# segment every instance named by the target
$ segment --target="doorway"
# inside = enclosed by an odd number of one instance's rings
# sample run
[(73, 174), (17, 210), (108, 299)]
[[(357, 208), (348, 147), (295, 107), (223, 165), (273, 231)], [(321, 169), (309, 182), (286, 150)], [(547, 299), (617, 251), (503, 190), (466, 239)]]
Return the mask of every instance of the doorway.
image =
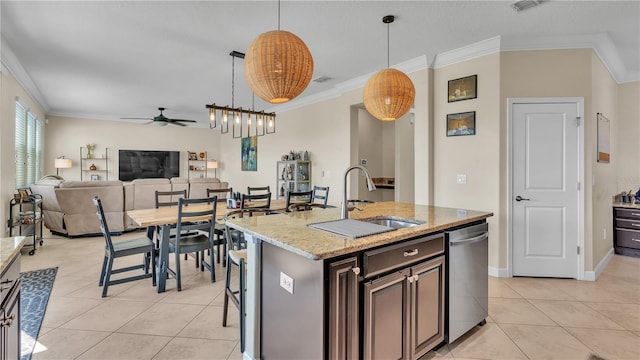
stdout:
[(581, 98), (536, 98), (532, 99), (509, 99), (508, 106), (510, 135), (509, 208), (510, 260), (510, 272), (512, 276), (582, 278), (584, 250), (583, 227), (584, 137), (583, 114), (585, 101)]

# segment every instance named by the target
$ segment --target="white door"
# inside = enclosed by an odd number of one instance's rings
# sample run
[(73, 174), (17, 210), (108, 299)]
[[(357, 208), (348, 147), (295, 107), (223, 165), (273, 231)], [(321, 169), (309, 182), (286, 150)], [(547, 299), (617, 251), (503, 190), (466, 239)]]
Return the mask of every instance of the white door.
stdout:
[(564, 102), (523, 102), (511, 102), (512, 150), (512, 202), (511, 206), (512, 250), (512, 275), (519, 276), (577, 278), (578, 271), (579, 207), (579, 188), (580, 148), (579, 117), (582, 113), (582, 101)]

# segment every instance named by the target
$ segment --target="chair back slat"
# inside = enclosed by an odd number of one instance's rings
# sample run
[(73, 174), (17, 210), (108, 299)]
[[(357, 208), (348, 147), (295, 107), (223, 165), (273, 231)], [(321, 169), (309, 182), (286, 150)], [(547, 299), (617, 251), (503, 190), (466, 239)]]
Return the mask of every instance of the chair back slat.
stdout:
[(263, 187), (247, 187), (247, 194), (251, 195), (255, 195), (260, 192), (272, 193), (270, 191), (270, 186), (265, 186)]
[(295, 206), (290, 209), (290, 206), (294, 204), (297, 205), (308, 205), (312, 200), (313, 195), (313, 191), (288, 191), (286, 197), (286, 204), (285, 208), (287, 212), (294, 210), (303, 210), (310, 209), (305, 206)]
[(271, 193), (264, 194), (255, 195), (247, 194), (242, 194), (241, 198), (240, 209), (270, 209), (271, 199)]
[[(209, 237), (212, 242), (215, 223), (217, 200), (216, 196), (209, 198), (192, 199), (184, 198), (180, 198), (178, 201), (178, 219), (176, 227), (178, 241), (180, 235), (184, 235), (185, 232), (192, 232), (196, 230), (201, 230), (209, 233)], [(202, 208), (198, 205), (206, 205), (206, 208)]]
[[(168, 206), (178, 206), (178, 200), (187, 197), (187, 189), (182, 190), (170, 191), (155, 191), (155, 206), (156, 208)], [(168, 196), (168, 201), (166, 200)]]
[[(312, 200), (311, 202), (315, 203), (322, 204), (323, 207), (327, 207), (328, 196), (329, 192), (329, 188), (328, 186), (326, 187), (314, 186), (313, 191)], [(319, 199), (319, 202), (315, 201)]]
[(100, 228), (102, 233), (105, 240), (105, 248), (110, 254), (114, 255), (114, 249), (112, 240), (110, 234), (104, 211), (103, 206), (101, 200), (98, 196), (93, 197), (93, 202), (97, 209), (96, 215), (97, 215), (100, 224)]
[(232, 186), (228, 188), (220, 189), (206, 189), (207, 193), (207, 197), (210, 198), (214, 196), (217, 196), (219, 202), (221, 201), (225, 201), (225, 203), (227, 199), (232, 198), (233, 190)]

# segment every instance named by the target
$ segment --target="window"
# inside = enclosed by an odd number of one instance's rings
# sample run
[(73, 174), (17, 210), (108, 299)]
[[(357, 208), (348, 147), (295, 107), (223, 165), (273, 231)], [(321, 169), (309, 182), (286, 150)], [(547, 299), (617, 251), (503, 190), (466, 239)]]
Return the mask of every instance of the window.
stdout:
[(41, 124), (37, 117), (26, 109), (20, 102), (16, 101), (15, 145), (16, 183), (16, 188), (24, 188), (29, 186), (41, 178), (42, 148), (42, 129)]

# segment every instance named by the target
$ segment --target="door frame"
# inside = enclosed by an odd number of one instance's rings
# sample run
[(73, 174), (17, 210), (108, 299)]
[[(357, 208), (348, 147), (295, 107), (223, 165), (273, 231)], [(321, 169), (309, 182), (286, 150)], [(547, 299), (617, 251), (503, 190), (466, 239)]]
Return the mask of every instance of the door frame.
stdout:
[(534, 98), (507, 98), (507, 124), (508, 128), (507, 137), (507, 174), (508, 178), (507, 201), (507, 277), (513, 277), (513, 227), (513, 172), (514, 168), (513, 163), (513, 153), (514, 149), (513, 142), (513, 120), (512, 113), (514, 104), (572, 103), (576, 105), (579, 119), (578, 134), (578, 179), (580, 186), (578, 192), (578, 245), (580, 249), (577, 260), (577, 280), (584, 280), (585, 276), (584, 267), (584, 260), (585, 252), (584, 237), (585, 171), (584, 144), (585, 123), (584, 110), (584, 97), (539, 97)]

